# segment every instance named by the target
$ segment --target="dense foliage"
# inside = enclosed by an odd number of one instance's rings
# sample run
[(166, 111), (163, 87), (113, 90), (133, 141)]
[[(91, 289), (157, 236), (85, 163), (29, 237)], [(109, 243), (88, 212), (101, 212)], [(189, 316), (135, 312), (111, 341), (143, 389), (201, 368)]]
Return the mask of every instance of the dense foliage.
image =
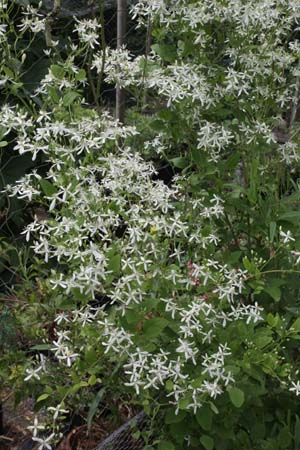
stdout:
[[(152, 34), (151, 50), (135, 56), (129, 48), (117, 49), (107, 46), (104, 6), (91, 17), (75, 18), (68, 24), (69, 38), (53, 37), (53, 17), (39, 5), (19, 6), (16, 2), (2, 3), (0, 32), (2, 53), (8, 57), (2, 67), (1, 147), (3, 159), (12, 153), (25, 157), (22, 178), (6, 179), (3, 201), (6, 209), (17, 197), (25, 211), (20, 220), (22, 249), (13, 247), (6, 234), (5, 259), (14, 254), (20, 277), (15, 279), (2, 314), (10, 317), (6, 333), (12, 333), (12, 344), (3, 346), (2, 378), (15, 389), (17, 399), (35, 397), (37, 416), (31, 429), (40, 449), (49, 448), (59, 442), (66, 417), (73, 411), (82, 411), (89, 425), (103, 407), (116, 414), (116, 403), (146, 410), (152, 427), (145, 435), (145, 449), (180, 450), (188, 447), (207, 450), (298, 449), (300, 441), (300, 419), (298, 414), (300, 313), (299, 152), (298, 100), (300, 85), (299, 3), (295, 1), (183, 0), (154, 0), (137, 2), (131, 8), (132, 16), (148, 43)], [(104, 105), (103, 87), (117, 84), (127, 90), (128, 106), (125, 124), (119, 123)], [(30, 92), (25, 87), (26, 60), (32, 56), (36, 39), (44, 45), (45, 70)]]

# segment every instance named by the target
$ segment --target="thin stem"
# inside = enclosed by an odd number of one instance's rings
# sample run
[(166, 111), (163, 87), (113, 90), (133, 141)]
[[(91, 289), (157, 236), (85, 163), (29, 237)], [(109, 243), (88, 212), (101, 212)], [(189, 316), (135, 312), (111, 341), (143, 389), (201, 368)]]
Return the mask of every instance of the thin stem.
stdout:
[(92, 55), (90, 51), (89, 54), (87, 66), (87, 74), (89, 83), (91, 87), (95, 103), (97, 108), (101, 107), (100, 106), (96, 88), (94, 81), (92, 77), (91, 68)]
[(238, 238), (235, 232), (232, 224), (227, 213), (227, 212), (224, 213), (225, 221), (227, 224), (231, 232), (235, 242), (238, 244)]
[(147, 87), (145, 82), (147, 70), (148, 60), (152, 42), (152, 22), (150, 17), (149, 16), (148, 22), (146, 40), (145, 61), (142, 78), (143, 92), (141, 109), (143, 109), (148, 102), (147, 93)]
[[(260, 272), (260, 275), (264, 275), (274, 273), (295, 273), (300, 274), (300, 272), (299, 270), (287, 269), (274, 269), (272, 270), (271, 270)], [(256, 277), (256, 275), (249, 275), (251, 276), (247, 277), (247, 280), (252, 279)]]
[[(293, 125), (294, 121), (295, 121), (298, 108), (299, 97), (300, 89), (300, 77), (298, 77), (296, 82), (295, 93), (293, 101), (291, 115), (289, 123), (289, 127), (290, 129)], [(298, 65), (298, 69), (300, 69), (300, 61), (299, 59)]]
[(268, 265), (277, 255), (279, 251), (283, 246), (283, 244), (281, 244), (276, 250), (272, 256), (261, 266), (261, 270), (262, 269)]
[[(117, 49), (121, 49), (125, 42), (126, 25), (127, 13), (127, 0), (118, 0), (117, 5)], [(116, 92), (116, 119), (120, 121), (120, 122), (124, 122), (125, 110), (125, 92), (122, 88), (119, 83), (117, 83)]]
[(0, 435), (3, 435), (4, 433), (4, 427), (3, 410), (3, 404), (1, 400), (0, 405)]
[(99, 98), (104, 75), (105, 64), (106, 58), (106, 45), (105, 30), (104, 9), (104, 0), (100, 0), (100, 21), (101, 29), (100, 36), (101, 40), (102, 56), (101, 70), (97, 80), (96, 92), (97, 98)]

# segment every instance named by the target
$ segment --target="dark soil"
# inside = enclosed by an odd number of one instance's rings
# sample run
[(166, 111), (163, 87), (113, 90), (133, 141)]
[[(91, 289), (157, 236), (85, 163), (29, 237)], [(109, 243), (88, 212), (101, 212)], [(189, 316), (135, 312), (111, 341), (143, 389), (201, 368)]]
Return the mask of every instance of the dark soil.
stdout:
[(1, 450), (32, 450), (36, 448), (34, 444), (31, 439), (31, 437), (27, 431), (23, 427), (16, 424), (12, 422), (4, 423), (4, 434), (0, 436), (0, 446)]

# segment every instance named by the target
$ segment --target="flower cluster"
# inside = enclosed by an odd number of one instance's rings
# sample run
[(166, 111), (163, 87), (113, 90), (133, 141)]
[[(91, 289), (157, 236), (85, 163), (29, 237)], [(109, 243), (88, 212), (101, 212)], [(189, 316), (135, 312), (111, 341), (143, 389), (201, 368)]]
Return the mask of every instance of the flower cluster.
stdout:
[[(262, 373), (281, 381), (288, 375), (276, 345), (268, 350), (279, 319), (270, 313), (265, 324), (264, 309), (255, 297), (263, 291), (277, 301), (282, 280), (270, 287), (264, 279), (265, 274), (278, 273), (280, 269), (263, 270), (281, 250), (299, 264), (296, 234), (269, 220), (267, 233), (260, 229), (252, 216), (269, 192), (260, 186), (259, 173), (273, 179), (277, 163), (298, 163), (297, 134), (291, 122), (287, 142), (279, 142), (274, 131), (282, 108), (296, 100), (299, 72), (295, 67), (299, 53), (298, 41), (282, 46), (282, 37), (293, 33), (300, 17), (300, 11), (295, 1), (258, 0), (249, 4), (239, 0), (218, 1), (142, 0), (132, 6), (133, 15), (141, 26), (149, 21), (162, 25), (167, 42), (155, 45), (149, 55), (134, 57), (128, 49), (99, 49), (100, 26), (95, 19), (75, 20), (75, 31), (82, 46), (90, 52), (89, 79), (93, 70), (107, 82), (148, 94), (151, 104), (157, 97), (161, 103), (151, 130), (153, 137), (142, 139), (137, 126), (122, 125), (107, 112), (88, 108), (81, 90), (87, 85), (86, 72), (77, 65), (76, 46), (64, 62), (53, 63), (35, 91), (35, 99), (42, 107), (39, 115), (31, 116), (21, 108), (5, 105), (0, 112), (2, 137), (14, 136), (13, 150), (21, 155), (30, 155), (33, 161), (43, 161), (42, 169), (33, 171), (5, 188), (7, 194), (42, 206), (47, 212), (42, 218), (37, 217), (22, 230), (26, 240), (45, 266), (47, 295), (56, 299), (43, 340), (48, 352), (25, 366), (23, 379), (29, 384), (47, 385), (58, 363), (68, 386), (47, 410), (51, 413), (52, 427), (47, 438), (37, 436), (43, 426), (36, 419), (31, 429), (39, 447), (49, 449), (59, 435), (57, 422), (68, 412), (66, 399), (79, 389), (103, 381), (105, 371), (118, 372), (126, 389), (138, 398), (155, 399), (158, 391), (166, 408), (172, 407), (178, 418), (181, 412), (197, 415), (206, 405), (213, 409), (225, 391), (232, 392), (238, 379), (243, 383), (249, 373), (263, 388)], [(150, 150), (172, 162), (180, 172), (165, 183), (154, 163), (143, 156)], [(21, 25), (22, 32), (28, 29), (35, 33), (43, 29), (44, 21), (32, 7), (27, 7)], [(252, 247), (265, 244), (263, 259), (253, 257)], [(299, 394), (299, 382), (292, 382), (289, 391)], [(284, 324), (279, 324), (280, 344), (284, 339)], [(232, 404), (239, 408), (243, 394)], [(234, 183), (239, 169), (241, 182)], [(268, 220), (274, 205), (267, 210)], [(181, 157), (173, 158), (178, 149)], [(262, 205), (259, 220), (265, 212)]]
[(101, 26), (97, 21), (96, 19), (91, 20), (91, 19), (80, 20), (76, 19), (76, 25), (74, 29), (74, 32), (78, 33), (78, 36), (81, 43), (86, 44), (93, 49), (98, 46), (99, 46), (99, 31), (101, 27)]
[[(75, 327), (93, 327), (101, 337), (99, 343), (109, 359), (123, 357), (126, 386), (133, 387), (138, 395), (142, 390), (163, 389), (166, 382), (170, 387), (166, 398), (179, 410), (183, 398), (189, 398), (187, 409), (198, 410), (207, 397), (214, 399), (234, 380), (231, 372), (226, 369), (226, 358), (231, 352), (226, 344), (217, 345), (219, 331), (239, 320), (251, 325), (261, 320), (261, 309), (256, 305), (243, 305), (240, 300), (246, 275), (245, 271), (237, 270), (209, 257), (211, 250), (219, 243), (213, 229), (213, 221), (221, 218), (224, 210), (222, 199), (216, 195), (211, 198), (188, 198), (180, 185), (167, 186), (162, 181), (154, 179), (155, 167), (126, 146), (107, 152), (105, 148), (122, 136), (130, 137), (136, 133), (134, 129), (116, 124), (105, 113), (101, 118), (85, 119), (79, 122), (50, 121), (50, 114), (28, 127), (12, 124), (19, 135), (16, 151), (24, 152), (20, 145), (21, 138), (29, 144), (26, 150), (35, 158), (36, 149), (46, 155), (50, 165), (46, 181), (34, 173), (6, 189), (12, 194), (29, 200), (43, 195), (49, 206), (49, 217), (29, 224), (24, 232), (37, 254), (43, 256), (46, 262), (52, 259), (67, 265), (68, 270), (52, 270), (50, 282), (53, 289), (68, 296), (77, 291), (91, 300), (106, 294), (114, 306), (114, 319), (104, 305), (95, 310), (89, 306), (68, 312), (60, 312), (55, 319), (55, 338), (51, 343), (51, 351), (58, 362), (67, 367), (76, 366), (82, 355), (82, 340), (76, 341), (72, 331)], [(165, 328), (173, 329), (174, 337), (160, 346), (160, 350), (145, 348), (145, 339), (148, 335), (156, 341)], [(141, 335), (137, 342), (129, 327), (121, 326), (122, 318), (136, 310)], [(41, 380), (48, 364), (26, 368), (25, 381)], [(200, 375), (204, 381), (193, 386)], [(85, 162), (80, 158), (82, 154), (89, 155)], [(163, 297), (157, 297), (157, 292), (165, 292)], [(155, 309), (151, 304), (150, 299), (155, 298)], [(188, 262), (192, 254), (194, 263)], [(68, 166), (68, 177), (64, 175)], [(190, 214), (194, 220), (187, 220)], [(208, 234), (207, 227), (212, 227)]]

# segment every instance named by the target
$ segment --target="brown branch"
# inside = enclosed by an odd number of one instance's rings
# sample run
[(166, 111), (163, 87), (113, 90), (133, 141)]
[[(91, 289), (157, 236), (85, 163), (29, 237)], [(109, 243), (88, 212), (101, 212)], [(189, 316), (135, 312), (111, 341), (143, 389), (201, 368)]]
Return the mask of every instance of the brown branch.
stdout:
[[(127, 0), (118, 0), (117, 5), (117, 49), (120, 49), (125, 43), (126, 26), (127, 18)], [(124, 122), (125, 110), (125, 91), (121, 88), (119, 83), (117, 83), (116, 90), (116, 117), (120, 122)]]
[(45, 23), (45, 38), (47, 47), (51, 47), (53, 46), (52, 35), (52, 25), (55, 18), (58, 14), (60, 12), (61, 6), (61, 0), (54, 0), (54, 3), (53, 8), (47, 16)]

